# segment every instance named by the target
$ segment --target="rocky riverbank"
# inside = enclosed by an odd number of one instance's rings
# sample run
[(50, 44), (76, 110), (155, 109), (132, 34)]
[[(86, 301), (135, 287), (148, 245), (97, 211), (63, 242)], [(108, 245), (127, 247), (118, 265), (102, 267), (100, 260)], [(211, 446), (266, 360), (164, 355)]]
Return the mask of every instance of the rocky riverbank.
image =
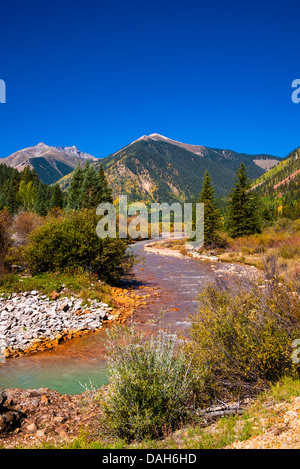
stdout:
[(39, 294), (36, 290), (20, 294), (4, 295), (0, 296), (0, 350), (2, 359), (23, 355), (38, 350), (52, 347), (64, 339), (89, 332), (99, 330), (105, 322), (113, 320), (112, 308), (101, 302), (93, 301), (88, 305), (82, 304), (82, 300), (74, 297), (66, 297), (60, 296), (55, 292), (49, 297)]
[(55, 391), (45, 388), (24, 390), (20, 389), (6, 389), (0, 393), (0, 446), (5, 448), (24, 447), (36, 447), (42, 444), (62, 444), (70, 441), (80, 436), (80, 433), (86, 429), (96, 437), (99, 430), (99, 414), (100, 410), (96, 400), (92, 401), (86, 393), (75, 395), (63, 395)]
[[(253, 265), (249, 265), (238, 262), (229, 262), (228, 260), (224, 261), (221, 257), (215, 254), (214, 252), (200, 253), (189, 244), (177, 246), (176, 244), (172, 245), (173, 238), (168, 239), (164, 239), (146, 244), (144, 250), (162, 256), (167, 256), (181, 258), (193, 258), (202, 261), (206, 261), (213, 262), (212, 270), (216, 272), (217, 276), (222, 277), (225, 275), (231, 275), (238, 277), (250, 276), (256, 279), (261, 276), (261, 271)], [(225, 263), (227, 267), (223, 267)]]

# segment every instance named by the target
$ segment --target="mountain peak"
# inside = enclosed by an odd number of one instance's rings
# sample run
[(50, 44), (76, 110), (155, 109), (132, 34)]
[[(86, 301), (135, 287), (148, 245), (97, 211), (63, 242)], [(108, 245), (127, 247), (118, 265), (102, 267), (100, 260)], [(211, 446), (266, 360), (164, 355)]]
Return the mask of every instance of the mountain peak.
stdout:
[(201, 191), (203, 178), (206, 170), (210, 172), (217, 196), (225, 196), (235, 181), (235, 172), (243, 161), (246, 166), (249, 176), (252, 180), (265, 172), (264, 165), (273, 166), (278, 163), (279, 158), (266, 155), (249, 155), (231, 151), (184, 143), (169, 138), (157, 133), (153, 133), (148, 135), (144, 135), (102, 160), (103, 166), (115, 196), (124, 192), (135, 200), (160, 201), (196, 199)]
[(39, 142), (37, 145), (20, 150), (5, 158), (0, 159), (2, 163), (22, 171), (25, 166), (29, 165), (31, 169), (35, 169), (38, 175), (42, 181), (50, 184), (55, 182), (65, 175), (71, 173), (77, 165), (78, 163), (83, 164), (86, 160), (97, 161), (97, 158), (79, 150), (76, 146), (64, 147), (61, 146), (57, 147), (48, 145), (43, 142)]
[(170, 140), (170, 139), (164, 136), (157, 133), (152, 133), (154, 134), (150, 134), (149, 137), (149, 138), (161, 140), (161, 139), (164, 140)]
[[(30, 147), (33, 149), (40, 150), (38, 151), (44, 150), (48, 150), (50, 147), (43, 142), (38, 143), (35, 147)], [(27, 150), (29, 150), (28, 148)]]

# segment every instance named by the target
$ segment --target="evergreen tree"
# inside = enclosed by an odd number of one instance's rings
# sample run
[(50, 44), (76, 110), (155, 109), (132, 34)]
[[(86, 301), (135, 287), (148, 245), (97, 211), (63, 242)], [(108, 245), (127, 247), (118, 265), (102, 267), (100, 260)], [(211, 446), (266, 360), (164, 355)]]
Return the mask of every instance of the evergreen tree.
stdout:
[(112, 191), (110, 187), (108, 186), (108, 182), (104, 172), (102, 164), (100, 163), (98, 174), (100, 181), (101, 186), (102, 188), (101, 201), (104, 202), (108, 202), (113, 203)]
[(258, 203), (256, 195), (253, 191), (250, 190), (251, 186), (251, 182), (246, 173), (246, 169), (244, 163), (242, 163), (236, 174), (237, 175), (235, 185), (230, 195), (228, 228), (229, 234), (233, 237), (237, 237), (260, 232), (258, 210)]
[(99, 177), (94, 167), (95, 166), (88, 165), (84, 171), (84, 179), (82, 184), (82, 188), (80, 196), (80, 207), (83, 209), (91, 209), (97, 207), (101, 201), (102, 192), (102, 188)]
[(11, 185), (8, 191), (7, 197), (6, 199), (6, 203), (8, 211), (13, 215), (18, 211), (18, 206), (17, 197), (15, 189), (13, 185)]
[(46, 191), (43, 184), (40, 182), (38, 189), (36, 201), (35, 206), (35, 210), (38, 214), (42, 216), (46, 216), (47, 214), (47, 200)]
[(200, 194), (199, 201), (200, 203), (204, 203), (204, 246), (215, 245), (218, 241), (219, 237), (217, 231), (220, 225), (220, 213), (217, 208), (214, 191), (212, 184), (210, 175), (208, 171), (206, 170), (203, 182), (202, 190)]
[(20, 181), (20, 175), (18, 171), (14, 169), (10, 179), (9, 179), (8, 183), (8, 187), (6, 199), (6, 203), (8, 210), (11, 214), (15, 214), (18, 210), (18, 204), (17, 195), (19, 187)]
[(32, 181), (32, 175), (29, 164), (27, 165), (22, 172), (21, 179), (23, 181), (27, 184), (31, 181)]
[(58, 208), (62, 209), (63, 207), (63, 194), (59, 184), (55, 184), (52, 196), (50, 202), (50, 208), (52, 209), (54, 208)]
[(80, 205), (80, 198), (82, 187), (84, 176), (84, 172), (80, 164), (78, 164), (74, 172), (69, 188), (68, 192), (68, 196), (67, 209), (70, 210), (78, 210), (81, 208)]
[(33, 168), (31, 172), (31, 179), (38, 187), (38, 185), (40, 181), (40, 180), (36, 172), (35, 168)]

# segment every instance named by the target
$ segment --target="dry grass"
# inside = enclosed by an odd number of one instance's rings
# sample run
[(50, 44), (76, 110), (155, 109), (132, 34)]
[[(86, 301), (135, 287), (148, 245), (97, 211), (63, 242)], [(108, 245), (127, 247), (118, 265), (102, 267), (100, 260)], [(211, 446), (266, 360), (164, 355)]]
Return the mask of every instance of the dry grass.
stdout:
[(265, 259), (273, 257), (277, 262), (278, 274), (284, 282), (300, 284), (300, 236), (299, 221), (286, 221), (280, 220), (280, 222), (276, 223), (259, 234), (233, 239), (227, 238), (227, 247), (217, 253), (219, 259), (226, 262), (239, 262), (255, 266), (263, 270), (265, 263)]

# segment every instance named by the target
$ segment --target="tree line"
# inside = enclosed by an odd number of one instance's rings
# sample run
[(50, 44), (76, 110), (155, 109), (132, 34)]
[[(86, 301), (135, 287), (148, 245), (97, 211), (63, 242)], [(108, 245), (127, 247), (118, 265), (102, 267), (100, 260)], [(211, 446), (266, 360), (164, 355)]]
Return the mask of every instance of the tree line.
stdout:
[(260, 232), (260, 221), (259, 206), (257, 196), (251, 189), (251, 181), (248, 177), (244, 163), (242, 163), (236, 173), (236, 179), (235, 184), (230, 193), (227, 206), (223, 212), (218, 207), (210, 175), (206, 170), (201, 191), (198, 202), (204, 203), (204, 246), (217, 246), (220, 242), (219, 232), (221, 228), (225, 229), (231, 237), (235, 238)]
[[(49, 211), (56, 209), (69, 211), (73, 210), (77, 211), (96, 208), (102, 202), (113, 202), (112, 192), (101, 164), (97, 170), (88, 160), (83, 167), (78, 163), (67, 191), (62, 191), (59, 185), (49, 186), (40, 181), (34, 169), (32, 170), (27, 165), (22, 172), (0, 163), (0, 210), (7, 209), (13, 216), (20, 210), (35, 212), (41, 216), (46, 216)], [(262, 219), (271, 221), (278, 217), (278, 208), (273, 200), (267, 198), (262, 203), (258, 203), (258, 194), (251, 189), (251, 181), (247, 174), (245, 164), (242, 162), (236, 173), (236, 180), (227, 201), (220, 207), (219, 201), (216, 199), (211, 177), (208, 171), (206, 171), (198, 201), (204, 203), (204, 243), (208, 246), (218, 245), (220, 241), (219, 232), (223, 229), (233, 238), (260, 232)], [(298, 199), (299, 190), (298, 181), (290, 181), (289, 188), (293, 190), (284, 193), (282, 199), (285, 203), (280, 211), (286, 216), (293, 216), (298, 213)]]
[(54, 209), (77, 210), (94, 208), (100, 203), (104, 201), (112, 202), (112, 194), (101, 164), (98, 171), (88, 160), (83, 167), (79, 164), (76, 168), (68, 191), (62, 191), (58, 183), (53, 186), (49, 186), (41, 181), (37, 175), (35, 169), (31, 170), (28, 165), (20, 172), (16, 169), (0, 163), (0, 210), (7, 209), (13, 216), (20, 210), (35, 212), (41, 216), (46, 216), (48, 212)]

